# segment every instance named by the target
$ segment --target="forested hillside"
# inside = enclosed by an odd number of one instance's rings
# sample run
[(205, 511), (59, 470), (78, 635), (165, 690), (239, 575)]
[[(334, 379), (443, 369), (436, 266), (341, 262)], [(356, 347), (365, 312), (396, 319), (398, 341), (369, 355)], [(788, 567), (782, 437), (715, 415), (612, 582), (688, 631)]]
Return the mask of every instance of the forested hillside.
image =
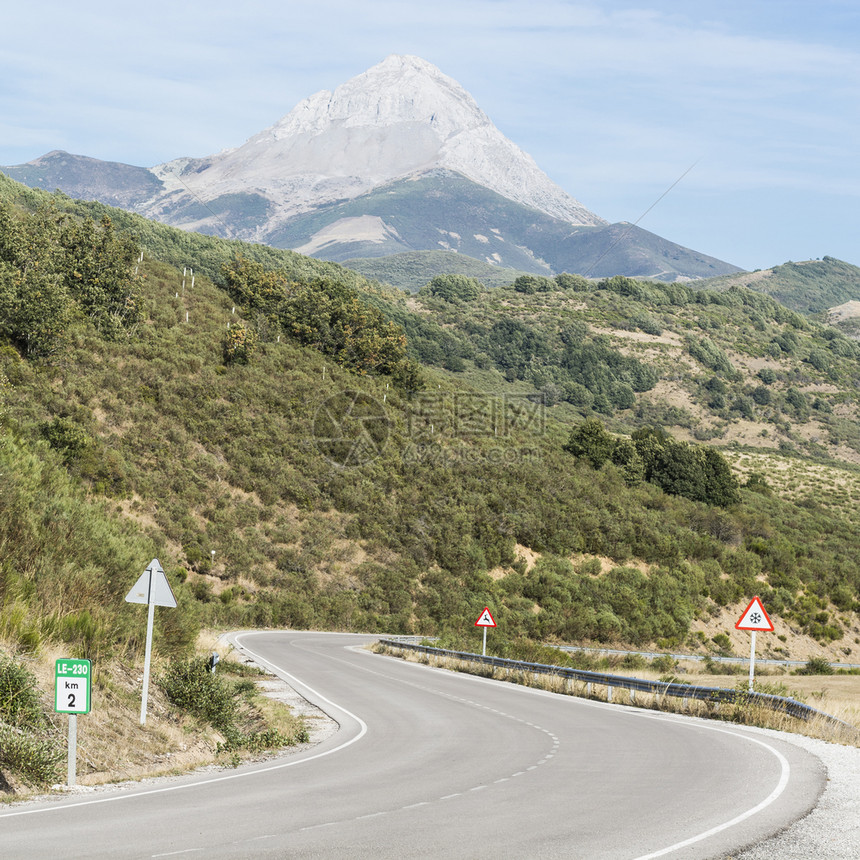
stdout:
[(753, 438), (773, 456), (814, 457), (833, 487), (845, 485), (860, 444), (856, 417), (859, 364), (856, 343), (744, 288), (713, 293), (615, 278), (596, 283), (572, 276), (527, 277), (488, 293), (466, 277), (436, 280), (415, 298), (365, 280), (352, 272), (285, 252), (177, 232), (99, 207), (36, 194), (5, 183), (0, 221), (0, 636), (24, 648), (64, 640), (84, 655), (136, 648), (121, 599), (152, 556), (160, 557), (179, 596), (180, 609), (163, 628), (163, 648), (183, 649), (199, 624), (266, 625), (425, 633), (468, 627), (487, 604), (508, 635), (548, 640), (705, 645), (689, 636), (698, 622), (755, 593), (797, 630), (855, 653), (858, 586), (856, 497), (799, 497), (756, 469), (730, 470), (737, 449), (712, 447)]
[(750, 446), (763, 451), (798, 452), (820, 459), (860, 463), (860, 418), (858, 397), (860, 345), (835, 329), (790, 310), (763, 294), (737, 286), (717, 291), (617, 277), (595, 281), (564, 273), (553, 279), (522, 275), (509, 287), (483, 291), (475, 280), (453, 275), (434, 279), (416, 297), (404, 300), (391, 312), (409, 334), (411, 347), (423, 362), (445, 367), (478, 389), (516, 391), (542, 397), (564, 421), (595, 413), (621, 431), (649, 425), (664, 426), (682, 438)]

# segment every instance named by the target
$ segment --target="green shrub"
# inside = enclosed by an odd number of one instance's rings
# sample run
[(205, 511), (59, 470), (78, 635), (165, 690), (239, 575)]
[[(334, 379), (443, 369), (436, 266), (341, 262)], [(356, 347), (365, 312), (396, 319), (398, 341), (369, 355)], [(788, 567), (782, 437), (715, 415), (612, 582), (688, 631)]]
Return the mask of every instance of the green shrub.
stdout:
[(645, 333), (651, 335), (658, 336), (662, 334), (662, 327), (657, 320), (647, 313), (642, 313), (632, 321), (635, 326)]
[(458, 274), (445, 274), (434, 277), (427, 286), (427, 292), (449, 302), (461, 301), (470, 302), (478, 298), (482, 289), (480, 282), (476, 278)]
[(238, 713), (236, 686), (217, 674), (210, 672), (205, 658), (196, 658), (188, 661), (173, 663), (158, 681), (170, 702), (223, 732), (228, 732), (234, 728)]
[(226, 659), (222, 659), (218, 664), (218, 672), (245, 677), (252, 676), (260, 676), (266, 673), (256, 665), (249, 663), (242, 663), (234, 660)]
[[(235, 753), (241, 750), (256, 752), (302, 743), (309, 739), (305, 724), (300, 721), (293, 735), (286, 735), (272, 728), (259, 731), (244, 731), (242, 723), (246, 721), (249, 711), (248, 707), (242, 708), (241, 701), (256, 691), (254, 681), (245, 676), (233, 682), (222, 675), (224, 670), (233, 671), (241, 665), (231, 661), (224, 661), (220, 673), (211, 673), (207, 659), (203, 657), (172, 664), (158, 681), (171, 703), (213, 726), (224, 735), (225, 740), (217, 745), (217, 753)], [(244, 667), (236, 673), (246, 674)]]
[(599, 419), (590, 419), (576, 426), (571, 432), (564, 449), (578, 458), (585, 459), (595, 469), (599, 469), (611, 457), (615, 444), (615, 438), (607, 432)]
[(29, 785), (46, 785), (58, 781), (65, 756), (64, 751), (57, 746), (53, 739), (26, 731), (22, 729), (0, 722), (0, 767), (14, 771)]
[(246, 733), (240, 732), (229, 732), (224, 742), (217, 745), (216, 753), (234, 752), (245, 750), (252, 753), (256, 753), (265, 751), (308, 742), (310, 738), (306, 727), (302, 723), (297, 730), (290, 736), (274, 729)]
[(555, 276), (555, 280), (558, 287), (564, 290), (569, 290), (581, 292), (591, 290), (591, 283), (584, 277), (580, 275), (563, 272)]
[(71, 419), (63, 417), (56, 417), (55, 419), (42, 425), (42, 434), (48, 442), (50, 446), (59, 452), (67, 462), (73, 459), (84, 451), (88, 446), (92, 444), (92, 440), (85, 430), (81, 426)]
[(724, 653), (731, 654), (731, 642), (727, 634), (723, 633), (719, 633), (712, 637), (712, 640), (719, 650)]
[(683, 496), (692, 500), (723, 507), (736, 503), (739, 499), (737, 482), (724, 458), (713, 448), (696, 446), (674, 440), (658, 427), (644, 427), (633, 432), (631, 441), (614, 437), (606, 431), (600, 419), (589, 419), (573, 429), (563, 449), (584, 460), (597, 470), (609, 459), (621, 468), (626, 482), (632, 486), (644, 479), (671, 495)]
[(651, 668), (661, 673), (674, 672), (677, 666), (677, 661), (670, 655), (666, 654), (653, 658), (651, 661)]
[(310, 281), (291, 281), (286, 271), (268, 271), (263, 265), (238, 255), (231, 263), (223, 266), (222, 273), (231, 296), (242, 302), (267, 326), (278, 326), (299, 343), (314, 348), (331, 357), (341, 366), (360, 375), (369, 373), (389, 375), (407, 390), (418, 388), (421, 383), (417, 366), (408, 358), (406, 337), (402, 329), (377, 308), (371, 305), (352, 287), (330, 278), (317, 278)]
[(833, 668), (829, 661), (823, 657), (814, 657), (807, 661), (805, 665), (796, 672), (800, 675), (827, 675), (834, 674)]
[(733, 373), (734, 369), (728, 357), (721, 347), (706, 337), (699, 339), (692, 337), (687, 337), (687, 348), (690, 355), (706, 367), (712, 370), (729, 374)]
[(744, 666), (737, 663), (719, 662), (707, 656), (703, 662), (705, 673), (711, 675), (733, 675), (740, 674), (746, 670)]
[(63, 758), (63, 752), (46, 732), (51, 725), (43, 711), (35, 678), (27, 668), (9, 656), (0, 654), (0, 769), (7, 769), (17, 774), (29, 785), (43, 785), (57, 780)]
[(11, 725), (33, 728), (47, 727), (48, 722), (43, 712), (35, 678), (29, 670), (19, 662), (8, 656), (0, 654), (0, 720)]
[(248, 364), (258, 345), (258, 336), (256, 331), (241, 323), (231, 325), (222, 344), (222, 348), (225, 364), (237, 364), (244, 365)]

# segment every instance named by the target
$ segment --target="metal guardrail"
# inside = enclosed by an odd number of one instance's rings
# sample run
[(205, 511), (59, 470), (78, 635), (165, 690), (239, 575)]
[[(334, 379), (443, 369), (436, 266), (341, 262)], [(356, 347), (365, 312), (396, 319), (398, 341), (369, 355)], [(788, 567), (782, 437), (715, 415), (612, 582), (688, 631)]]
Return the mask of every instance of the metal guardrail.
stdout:
[[(700, 662), (709, 660), (716, 663), (749, 665), (750, 657), (739, 656), (713, 655), (699, 655), (676, 653), (669, 651), (642, 651), (615, 649), (602, 647), (560, 645), (553, 643), (544, 643), (559, 650), (574, 653), (578, 652), (624, 656), (636, 655), (651, 659), (667, 656), (673, 659)], [(756, 665), (772, 665), (794, 667), (802, 667), (808, 664), (809, 660), (782, 660), (756, 657)], [(417, 643), (424, 641), (433, 641), (434, 637), (411, 635), (389, 635), (388, 639)], [(837, 661), (827, 661), (834, 671), (860, 669), (860, 664), (844, 663)]]
[(607, 700), (611, 702), (613, 687), (631, 690), (631, 699), (636, 692), (644, 692), (684, 699), (694, 699), (716, 705), (725, 704), (756, 704), (807, 721), (814, 718), (820, 718), (829, 723), (849, 728), (853, 726), (823, 712), (790, 698), (767, 694), (730, 689), (699, 686), (675, 682), (661, 682), (544, 664), (532, 663), (420, 645), (400, 639), (379, 639), (380, 644), (429, 654), (511, 670), (551, 676), (583, 682), (587, 685), (605, 686), (607, 690)]

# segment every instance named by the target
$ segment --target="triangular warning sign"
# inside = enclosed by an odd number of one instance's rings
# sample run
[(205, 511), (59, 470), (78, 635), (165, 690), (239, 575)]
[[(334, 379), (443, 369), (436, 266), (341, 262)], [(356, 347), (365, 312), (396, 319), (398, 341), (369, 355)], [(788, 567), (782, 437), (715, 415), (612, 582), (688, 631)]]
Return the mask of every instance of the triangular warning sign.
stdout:
[(760, 598), (756, 596), (752, 600), (734, 627), (739, 630), (764, 631), (773, 632), (774, 626), (762, 604)]
[(485, 607), (474, 626), (487, 627), (497, 627), (496, 623), (488, 607)]
[(158, 606), (177, 607), (177, 602), (165, 573), (157, 558), (153, 560), (126, 596), (125, 601), (130, 603), (153, 604)]

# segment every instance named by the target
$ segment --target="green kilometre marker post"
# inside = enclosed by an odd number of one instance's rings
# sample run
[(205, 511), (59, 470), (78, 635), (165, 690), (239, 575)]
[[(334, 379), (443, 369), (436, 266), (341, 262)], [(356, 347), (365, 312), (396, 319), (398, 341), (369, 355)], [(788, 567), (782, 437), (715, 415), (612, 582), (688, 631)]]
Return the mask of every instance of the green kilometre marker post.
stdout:
[(67, 784), (70, 788), (76, 786), (77, 714), (89, 714), (91, 705), (91, 662), (85, 659), (59, 658), (55, 664), (55, 712), (69, 714), (68, 741), (68, 759)]

